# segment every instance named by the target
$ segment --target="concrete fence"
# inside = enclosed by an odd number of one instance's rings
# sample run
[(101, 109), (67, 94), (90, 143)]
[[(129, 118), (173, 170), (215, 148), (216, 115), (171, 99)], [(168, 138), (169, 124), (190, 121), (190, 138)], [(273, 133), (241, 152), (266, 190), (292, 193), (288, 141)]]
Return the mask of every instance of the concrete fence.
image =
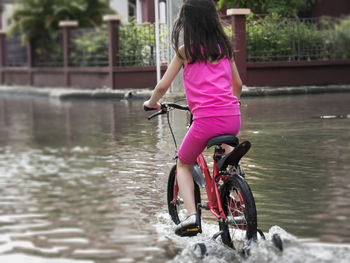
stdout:
[(243, 82), (247, 86), (290, 86), (313, 85), (323, 85), (346, 84), (350, 84), (350, 59), (336, 59), (301, 61), (285, 61), (263, 62), (247, 62), (246, 21), (246, 16), (250, 13), (250, 9), (230, 9), (226, 14), (230, 17), (233, 34), (234, 55), (238, 70)]
[[(154, 65), (136, 66), (126, 66), (120, 63), (119, 51), (120, 47), (120, 17), (116, 15), (108, 15), (103, 18), (107, 25), (108, 37), (108, 53), (105, 60), (105, 64), (94, 66), (71, 66), (70, 59), (72, 31), (77, 27), (77, 23), (73, 21), (62, 21), (60, 25), (62, 29), (61, 43), (62, 53), (59, 63), (49, 66), (43, 66), (39, 64), (33, 50), (33, 42), (29, 41), (26, 45), (24, 63), (9, 65), (6, 61), (6, 53), (11, 47), (6, 40), (6, 32), (0, 32), (0, 84), (12, 85), (39, 86), (53, 87), (57, 86), (64, 87), (73, 87), (91, 89), (101, 88), (122, 89), (134, 89), (153, 88), (156, 83), (156, 69)], [(245, 86), (286, 86), (317, 85), (350, 84), (350, 59), (337, 59), (302, 61), (247, 62), (246, 16), (250, 13), (250, 9), (230, 9), (227, 14), (230, 22), (233, 34), (234, 56), (241, 77)], [(166, 66), (162, 66), (162, 74), (166, 70)]]
[[(107, 23), (108, 37), (108, 57), (107, 66), (82, 66), (84, 67), (71, 66), (70, 60), (70, 42), (72, 30), (79, 25), (74, 21), (63, 21), (59, 24), (62, 28), (62, 51), (63, 61), (55, 62), (60, 66), (38, 66), (33, 50), (33, 41), (29, 41), (26, 45), (26, 51), (24, 65), (18, 66), (9, 66), (6, 62), (6, 50), (10, 47), (6, 47), (6, 32), (0, 32), (0, 84), (11, 85), (21, 85), (53, 87), (57, 86), (62, 87), (71, 87), (91, 89), (101, 88), (124, 89), (137, 89), (154, 87), (156, 81), (155, 66), (120, 66), (118, 52), (120, 44), (119, 41), (120, 17), (117, 15), (106, 15), (103, 20)], [(162, 65), (162, 71), (164, 74), (166, 67)]]

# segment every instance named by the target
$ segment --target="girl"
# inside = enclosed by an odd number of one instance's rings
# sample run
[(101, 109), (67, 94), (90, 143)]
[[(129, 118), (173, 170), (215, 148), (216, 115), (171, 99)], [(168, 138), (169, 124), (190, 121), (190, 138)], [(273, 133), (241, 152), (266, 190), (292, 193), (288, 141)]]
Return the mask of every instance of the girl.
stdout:
[[(178, 151), (177, 172), (177, 180), (187, 213), (187, 218), (175, 227), (175, 233), (182, 236), (196, 235), (198, 231), (198, 220), (194, 198), (194, 185), (192, 177), (192, 167), (198, 155), (205, 149), (207, 141), (212, 137), (224, 134), (238, 135), (240, 127), (240, 121), (239, 98), (243, 87), (235, 64), (233, 60), (231, 43), (225, 34), (219, 20), (213, 0), (185, 0), (180, 10), (178, 18), (175, 22), (172, 34), (172, 43), (176, 53), (163, 77), (156, 86), (150, 99), (144, 102), (144, 106), (156, 110), (161, 110), (158, 102), (165, 94), (179, 70), (183, 67), (183, 78), (188, 106), (193, 114), (193, 123), (187, 133)], [(179, 37), (183, 29), (184, 46), (179, 47)], [(231, 146), (225, 145), (226, 154), (232, 150)]]

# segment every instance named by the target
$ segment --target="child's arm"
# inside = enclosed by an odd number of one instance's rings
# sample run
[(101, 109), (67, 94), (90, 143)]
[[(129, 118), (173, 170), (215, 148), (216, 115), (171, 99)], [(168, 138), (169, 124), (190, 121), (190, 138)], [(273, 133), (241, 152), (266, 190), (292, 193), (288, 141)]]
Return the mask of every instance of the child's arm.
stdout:
[(236, 65), (234, 61), (232, 61), (232, 83), (231, 81), (233, 95), (236, 96), (239, 100), (242, 90), (242, 82), (237, 69)]
[(144, 102), (144, 106), (148, 107), (149, 108), (154, 108), (158, 110), (160, 109), (160, 105), (158, 102), (165, 94), (170, 86), (172, 82), (180, 70), (182, 65), (183, 65), (183, 60), (181, 59), (175, 54), (170, 64), (161, 80), (159, 81), (154, 90), (150, 99), (149, 100)]

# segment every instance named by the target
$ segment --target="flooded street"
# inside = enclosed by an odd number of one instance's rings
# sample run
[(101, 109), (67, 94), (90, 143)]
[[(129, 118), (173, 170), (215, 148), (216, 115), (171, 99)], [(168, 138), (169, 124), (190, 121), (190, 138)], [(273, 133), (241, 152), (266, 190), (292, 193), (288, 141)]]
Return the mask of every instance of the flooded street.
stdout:
[[(167, 176), (174, 162), (174, 145), (164, 116), (147, 121), (148, 114), (141, 111), (142, 101), (71, 100), (67, 101), (49, 100), (45, 98), (21, 97), (0, 95), (0, 262), (12, 263), (23, 262), (73, 263), (78, 262), (243, 262), (350, 262), (350, 93), (249, 98), (242, 98), (242, 128), (238, 138), (251, 141), (252, 148), (242, 162), (257, 205), (259, 227), (266, 233), (268, 239), (275, 233), (281, 234), (286, 249), (281, 254), (268, 242), (259, 241), (246, 259), (223, 246), (220, 239), (211, 242), (211, 236), (219, 230), (215, 220), (205, 215), (203, 229), (204, 233), (194, 238), (179, 238), (173, 234), (174, 226), (167, 215), (166, 196)], [(179, 144), (186, 131), (186, 119), (183, 113), (171, 112), (171, 118)], [(197, 243), (204, 243), (206, 248), (205, 256), (198, 249)], [(211, 162), (209, 150), (207, 160)]]

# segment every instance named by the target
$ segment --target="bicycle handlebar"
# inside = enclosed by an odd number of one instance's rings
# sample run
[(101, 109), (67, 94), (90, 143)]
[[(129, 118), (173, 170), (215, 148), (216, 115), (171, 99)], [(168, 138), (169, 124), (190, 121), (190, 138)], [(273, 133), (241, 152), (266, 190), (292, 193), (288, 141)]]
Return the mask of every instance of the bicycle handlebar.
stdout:
[(185, 106), (174, 103), (165, 103), (167, 106), (168, 107), (177, 109), (182, 110), (190, 111), (190, 109), (187, 105)]
[(144, 106), (144, 111), (147, 111), (156, 110), (156, 108), (150, 108), (146, 106)]
[[(187, 106), (180, 105), (175, 103), (161, 103), (161, 110), (155, 113), (154, 113), (148, 117), (148, 121), (149, 120), (157, 116), (162, 114), (166, 114), (169, 110), (171, 108), (182, 110), (190, 111), (189, 107)], [(144, 110), (147, 111), (155, 110), (155, 108), (151, 108), (144, 106)]]

